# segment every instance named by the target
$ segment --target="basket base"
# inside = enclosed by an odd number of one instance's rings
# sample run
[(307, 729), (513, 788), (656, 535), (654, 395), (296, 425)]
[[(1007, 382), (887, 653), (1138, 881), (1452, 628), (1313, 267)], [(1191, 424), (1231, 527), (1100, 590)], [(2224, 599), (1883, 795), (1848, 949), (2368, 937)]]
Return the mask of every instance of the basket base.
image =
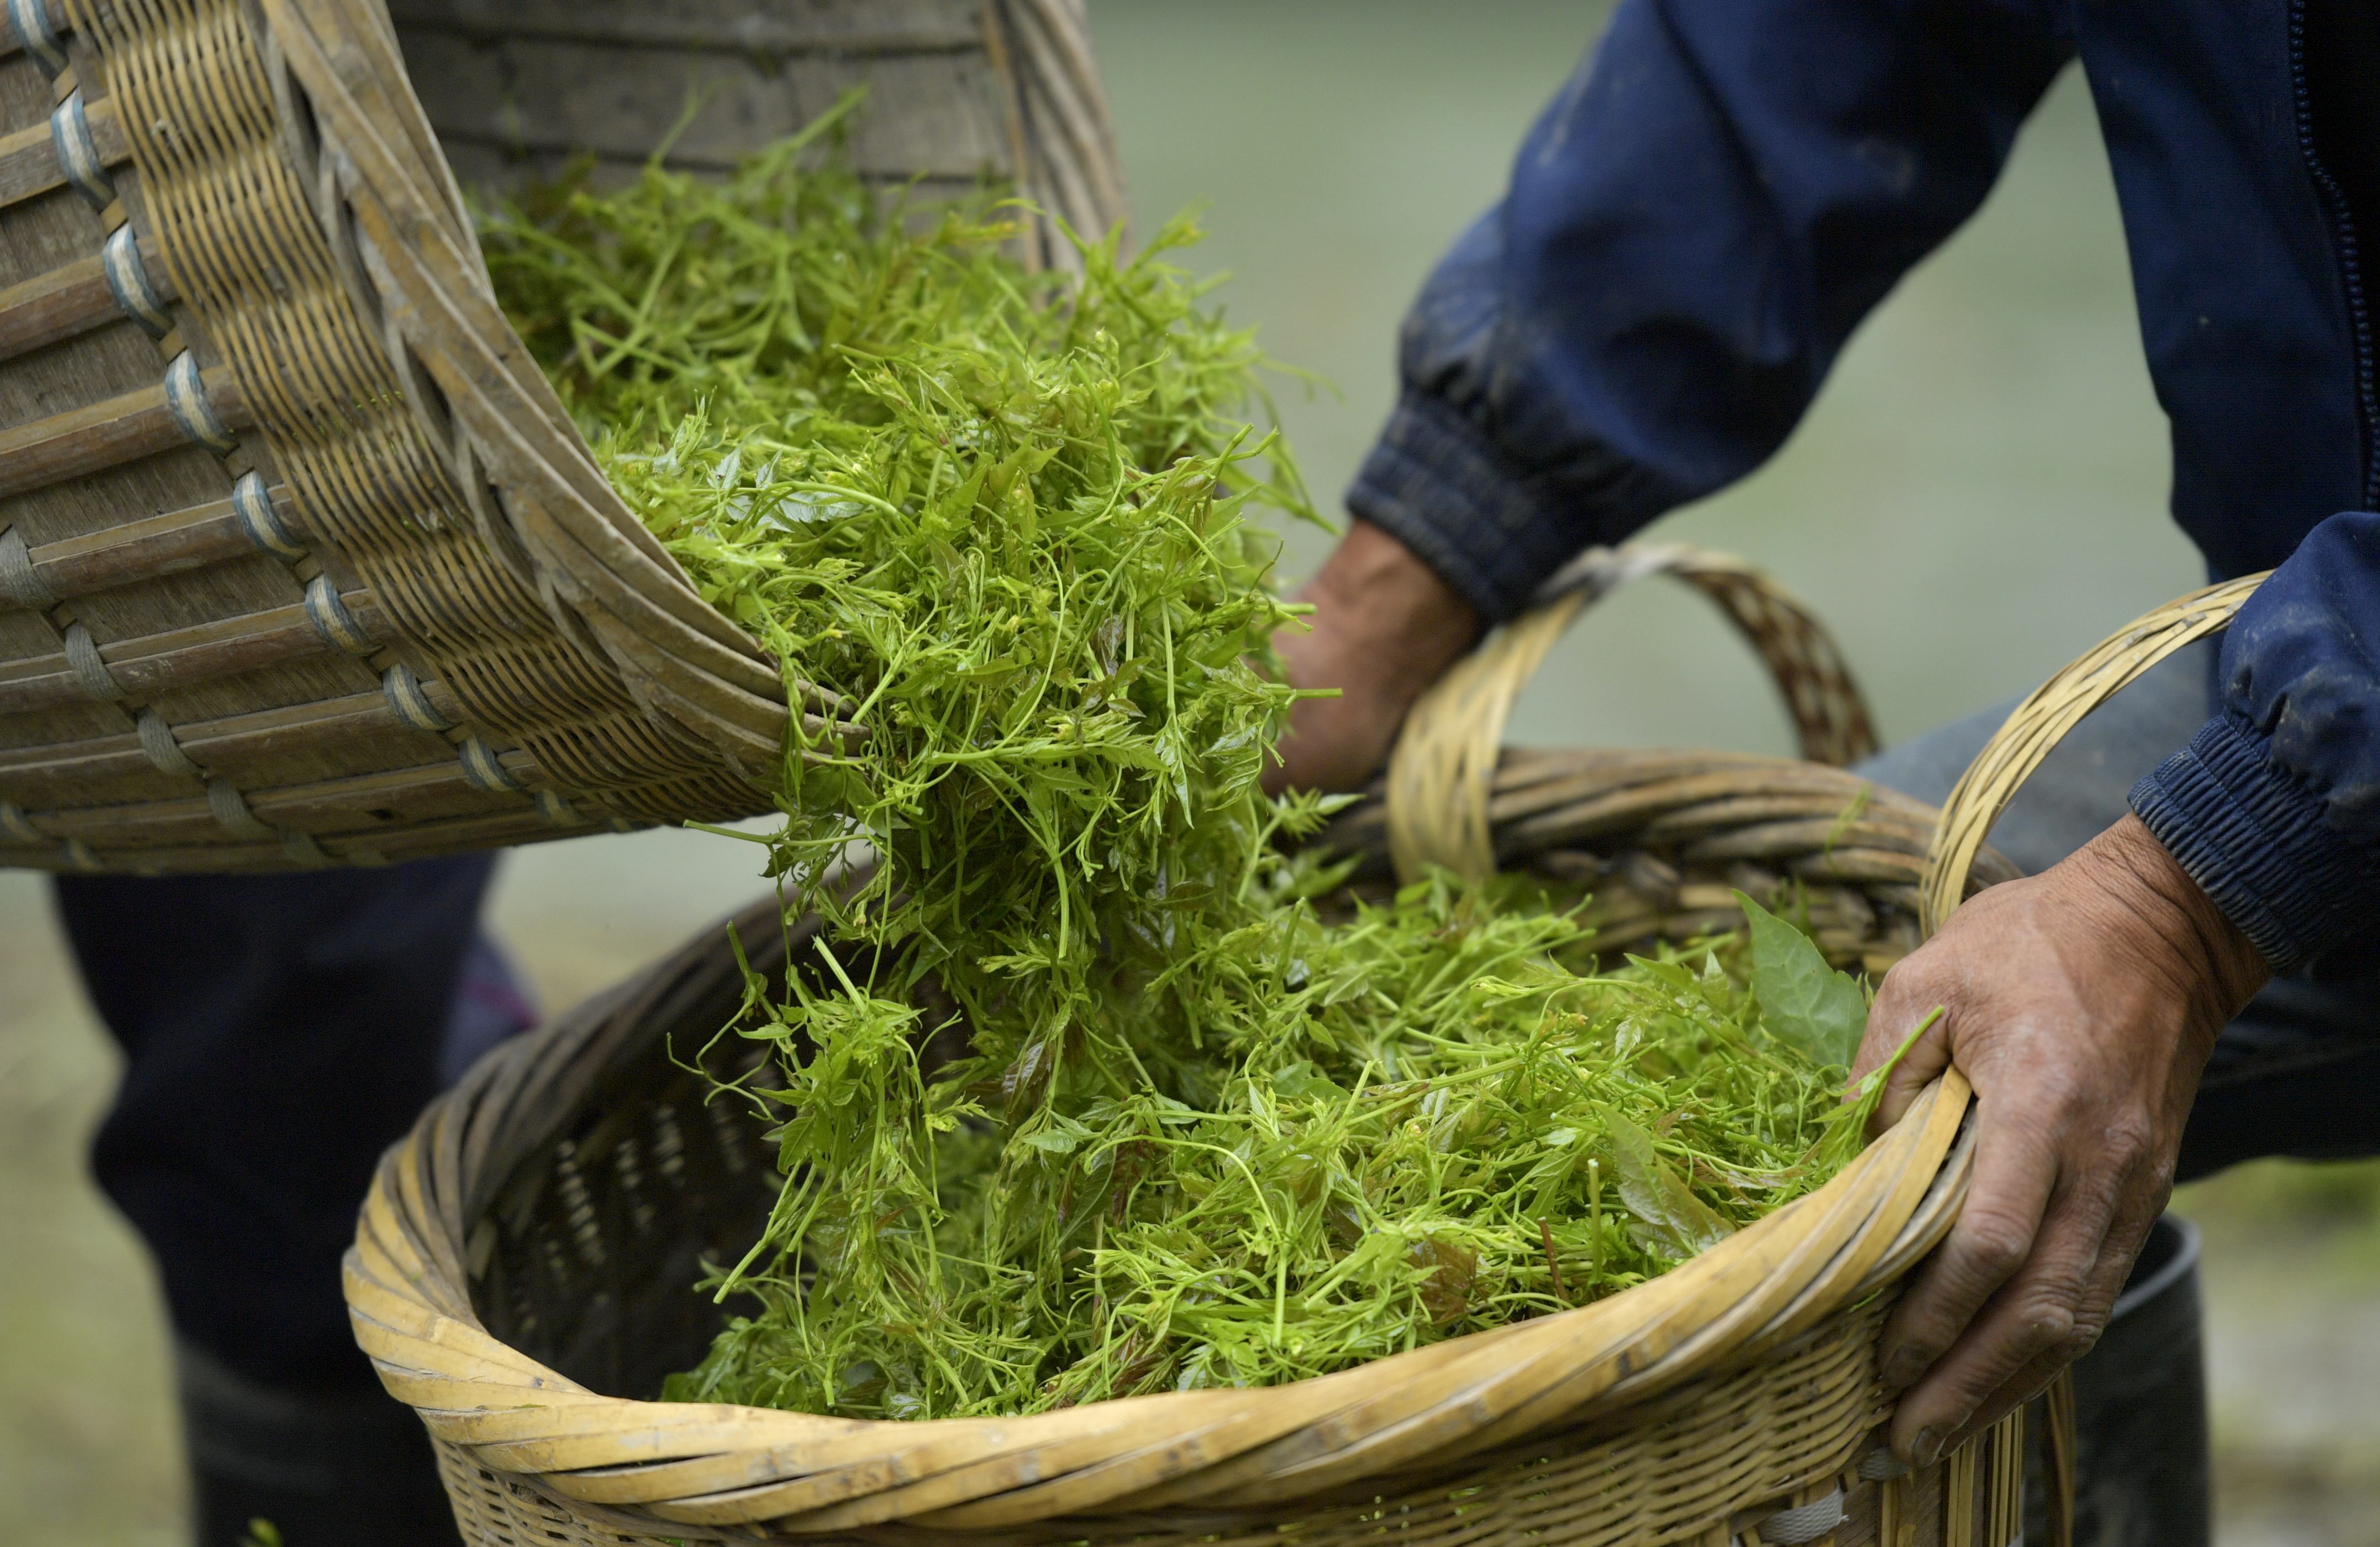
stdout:
[[(1774, 1541), (1760, 1532), (1760, 1524), (1780, 1512), (1765, 1505), (1753, 1522), (1715, 1522), (1696, 1532), (1613, 1536), (1601, 1522), (1582, 1518), (1572, 1528), (1466, 1529), (1427, 1534), (1469, 1547), (1632, 1547), (1681, 1543), (1707, 1547), (2009, 1547), (2022, 1536), (1996, 1532), (1989, 1488), (1969, 1488), (1963, 1522), (1950, 1517), (1945, 1495), (1954, 1467), (1948, 1463), (1883, 1481), (1850, 1480), (1849, 1487), (1806, 1490), (1815, 1498), (1835, 1497), (1842, 1512), (1835, 1527), (1814, 1539), (1783, 1532)], [(436, 1449), (466, 1547), (515, 1547), (529, 1541), (576, 1547), (670, 1547), (701, 1541), (752, 1542), (753, 1535), (674, 1526), (665, 1537), (630, 1517), (555, 1497), (523, 1478), (490, 1472), (458, 1446), (439, 1443)], [(906, 1547), (945, 1537), (966, 1547), (1022, 1547), (1037, 1539), (1007, 1532), (937, 1532), (918, 1528), (884, 1527), (841, 1536), (783, 1536), (773, 1540), (840, 1547)], [(1158, 1535), (1143, 1527), (1105, 1538), (1075, 1529), (1065, 1540), (1089, 1547), (1115, 1547), (1148, 1541)], [(1361, 1534), (1375, 1539), (1409, 1531), (1387, 1508), (1364, 1524)], [(1242, 1534), (1192, 1539), (1226, 1547), (1278, 1539), (1278, 1527)]]
[[(1286, 1533), (1308, 1547), (2007, 1547), (2022, 1540), (2028, 1428), (2045, 1433), (2039, 1412), (2017, 1411), (1936, 1467), (1894, 1475), (1879, 1428), (1889, 1407), (1871, 1381), (1860, 1383), (1852, 1411), (1829, 1412), (1816, 1378), (1848, 1348), (1871, 1355), (1884, 1304), (1872, 1302), (1834, 1336), (1810, 1339), (1765, 1367), (1689, 1385), (1637, 1412), (1630, 1422), (1540, 1437), (1383, 1496), (1319, 1498), (1262, 1510), (1170, 1509), (1135, 1516), (1047, 1520), (1015, 1528), (954, 1530), (893, 1524), (830, 1533), (688, 1528), (565, 1497), (544, 1480), (490, 1471), (463, 1445), (433, 1441), (460, 1531), (467, 1546), (670, 1547), (678, 1542), (777, 1541), (854, 1547), (1118, 1547), (1157, 1541), (1196, 1541), (1212, 1547), (1277, 1547)], [(1706, 1514), (1714, 1499), (1750, 1501), (1722, 1517)], [(1768, 1403), (1780, 1388), (1811, 1401)]]

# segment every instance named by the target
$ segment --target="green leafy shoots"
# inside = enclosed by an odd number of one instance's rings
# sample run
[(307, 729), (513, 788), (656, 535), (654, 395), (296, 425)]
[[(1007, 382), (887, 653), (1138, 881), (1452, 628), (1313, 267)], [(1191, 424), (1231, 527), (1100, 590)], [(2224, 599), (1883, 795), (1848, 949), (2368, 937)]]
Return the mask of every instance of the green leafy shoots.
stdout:
[(1748, 903), (1753, 931), (1599, 969), (1569, 897), (1513, 879), (1475, 890), (1434, 875), (1371, 906), (1344, 899), (1344, 868), (1305, 846), (1339, 801), (1263, 796), (1257, 782), (1290, 705), (1268, 641), (1297, 615), (1266, 583), (1274, 546), (1250, 516), (1311, 517), (1258, 385), (1261, 356), (1170, 257), (1197, 236), (1178, 219), (1127, 259), (1114, 236), (1077, 242), (1078, 274), (1027, 273), (1008, 253), (1021, 209), (990, 200), (935, 212), (872, 193), (832, 151), (831, 125), (707, 184), (655, 168), (617, 192), (566, 182), (483, 221), (497, 288), (620, 491), (714, 604), (766, 643), (787, 675), (841, 696), (865, 739), (791, 735), (769, 859), (792, 910), (817, 910), (827, 927), (779, 993), (758, 972), (728, 1034), (765, 1045), (762, 1072), (731, 1090), (773, 1125), (783, 1190), (763, 1237), (707, 1284), (735, 1313), (672, 1395), (887, 1419), (1026, 1412), (1145, 1391), (1288, 1381), (1603, 1297), (1645, 1280), (1824, 1181), (1856, 1145), (1864, 1111), (1837, 1102), (1857, 997), (1791, 927)]

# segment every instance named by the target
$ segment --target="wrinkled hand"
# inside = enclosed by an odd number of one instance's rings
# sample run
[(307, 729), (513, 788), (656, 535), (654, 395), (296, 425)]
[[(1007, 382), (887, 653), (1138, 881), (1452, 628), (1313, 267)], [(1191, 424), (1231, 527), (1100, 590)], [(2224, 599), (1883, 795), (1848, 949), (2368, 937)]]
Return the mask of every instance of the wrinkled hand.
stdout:
[(2135, 817), (2129, 817), (2044, 874), (1995, 886), (1966, 901), (1936, 937), (1888, 973), (1876, 999), (1854, 1073), (1876, 1068), (1937, 1005), (1946, 1012), (1890, 1076), (1876, 1121), (1888, 1127), (1947, 1063), (1955, 1063), (1976, 1089), (1976, 1150), (1971, 1190), (1955, 1229), (1920, 1269), (1884, 1328), (1878, 1354), (1886, 1382), (1904, 1390), (1891, 1429), (1896, 1452), (1926, 1466), (2038, 1390), (2098, 1338), (2131, 1262), (2169, 1195), (2182, 1127), (2216, 1035), (2269, 975), (2264, 959)]
[(1352, 790), (1363, 786), (1385, 760), (1409, 707), (1476, 639), (1480, 627), (1475, 611), (1406, 546), (1377, 527), (1355, 520), (1314, 580), (1299, 595), (1316, 609), (1304, 627), (1284, 627), (1273, 640), (1290, 682), (1300, 688), (1340, 688), (1338, 698), (1302, 700), (1293, 707), (1281, 748), (1282, 762), (1266, 769), (1265, 789)]

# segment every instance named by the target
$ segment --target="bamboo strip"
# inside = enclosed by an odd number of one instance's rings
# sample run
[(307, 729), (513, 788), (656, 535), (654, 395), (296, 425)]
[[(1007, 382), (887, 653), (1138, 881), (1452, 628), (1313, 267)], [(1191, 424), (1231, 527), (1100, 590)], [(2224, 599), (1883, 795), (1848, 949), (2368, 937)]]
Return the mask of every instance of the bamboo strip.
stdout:
[[(454, 754), (443, 738), (413, 726), (400, 717), (383, 692), (372, 692), (209, 720), (184, 722), (169, 727), (181, 753), (195, 765), (200, 777), (221, 771), (246, 786), (256, 783), (258, 769), (390, 738), (412, 738), (418, 762)], [(115, 737), (0, 749), (0, 789), (20, 805), (55, 802), (72, 790), (154, 773), (155, 761), (137, 733)], [(425, 684), (433, 696), (443, 695), (443, 684)]]
[[(126, 314), (109, 286), (103, 259), (94, 255), (0, 289), (0, 362), (124, 319)], [(160, 298), (170, 301), (175, 294), (151, 243), (140, 248), (143, 269)]]
[(2046, 1480), (2049, 1507), (2049, 1547), (2074, 1547), (2074, 1501), (2076, 1483), (2075, 1400), (2071, 1368), (2060, 1371), (2048, 1387), (2044, 1399), (2048, 1474)]
[(1975, 1444), (1968, 1443), (1952, 1452), (1943, 1464), (1943, 1514), (1941, 1536), (1942, 1547), (1974, 1547), (1977, 1456)]
[[(0, 209), (67, 187), (67, 171), (58, 157), (51, 127), (45, 122), (0, 136)], [(129, 150), (112, 98), (103, 97), (85, 104), (84, 115), (102, 164), (112, 168), (129, 159)]]
[(1929, 867), (1924, 885), (1925, 917), (1929, 932), (1946, 919), (1960, 900), (1952, 881), (1963, 875), (2010, 798), (2062, 737), (2100, 704), (2171, 653), (2221, 630), (2266, 576), (2260, 573), (2193, 591), (2143, 616), (2063, 669), (2019, 704), (1955, 786), (1929, 853)]
[[(29, 548), (29, 566), (53, 598), (68, 599), (253, 554), (261, 551), (243, 527), (233, 499), (225, 498), (106, 528), (80, 536)], [(275, 487), (268, 496), (285, 516), (291, 502), (285, 487)]]
[[(95, 473), (192, 443), (169, 407), (167, 388), (163, 383), (0, 432), (0, 498)], [(227, 370), (219, 366), (200, 373), (205, 395), (224, 426), (236, 432), (254, 423), (246, 398)]]
[[(306, 657), (341, 653), (341, 647), (323, 634), (305, 603), (299, 603), (253, 615), (224, 619), (140, 638), (99, 643), (97, 652), (121, 695), (137, 701), (205, 682)], [(0, 713), (20, 713), (103, 698), (61, 652), (0, 664)], [(346, 615), (365, 642), (385, 638), (385, 626), (371, 593), (356, 590), (339, 594)]]
[[(788, 57), (875, 58), (956, 53), (979, 46), (976, 6), (966, 0), (941, 6), (913, 8), (898, 30), (882, 27), (867, 6), (832, 8), (814, 23), (760, 11), (737, 17), (731, 35), (693, 39), (695, 46), (716, 52), (760, 52)], [(394, 0), (388, 14), (400, 30), (447, 33), (479, 43), (574, 42), (629, 49), (684, 46), (689, 42), (683, 27), (632, 6), (594, 10), (573, 0), (516, 0), (499, 16), (454, 0)]]

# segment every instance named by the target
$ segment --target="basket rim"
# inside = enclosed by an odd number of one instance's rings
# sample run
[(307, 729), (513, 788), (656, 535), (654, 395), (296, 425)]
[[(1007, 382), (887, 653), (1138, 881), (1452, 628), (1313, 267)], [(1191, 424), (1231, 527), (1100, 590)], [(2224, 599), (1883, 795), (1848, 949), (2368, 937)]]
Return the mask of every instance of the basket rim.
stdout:
[[(533, 1097), (545, 1116), (540, 1139), (580, 1102), (550, 1099), (554, 1083), (589, 1088), (632, 1046), (638, 1012), (717, 950), (710, 931), (668, 963), (483, 1060), (382, 1159), (345, 1267), (352, 1322), (391, 1393), (417, 1408), (433, 1431), (502, 1471), (540, 1474), (540, 1489), (589, 1506), (626, 1510), (659, 1529), (770, 1526), (792, 1532), (842, 1531), (895, 1522), (943, 1529), (1015, 1527), (1066, 1518), (1242, 1508), (1312, 1500), (1345, 1485), (1413, 1472), (1632, 1410), (1702, 1377), (1742, 1367), (1892, 1285), (1946, 1234), (1963, 1200), (1971, 1163), (1966, 1081), (1953, 1069), (1830, 1182), (1659, 1277), (1585, 1307), (1441, 1341), (1348, 1370), (1281, 1385), (1142, 1395), (1023, 1417), (906, 1420), (840, 1419), (721, 1404), (662, 1403), (594, 1393), (490, 1335), (471, 1307), (462, 1249), (492, 1186), (528, 1147), (505, 1127)], [(1742, 771), (1748, 784), (1809, 764), (1716, 753)], [(1597, 754), (1579, 760), (1618, 769), (1679, 753)], [(774, 897), (739, 914), (739, 925), (779, 926)]]

